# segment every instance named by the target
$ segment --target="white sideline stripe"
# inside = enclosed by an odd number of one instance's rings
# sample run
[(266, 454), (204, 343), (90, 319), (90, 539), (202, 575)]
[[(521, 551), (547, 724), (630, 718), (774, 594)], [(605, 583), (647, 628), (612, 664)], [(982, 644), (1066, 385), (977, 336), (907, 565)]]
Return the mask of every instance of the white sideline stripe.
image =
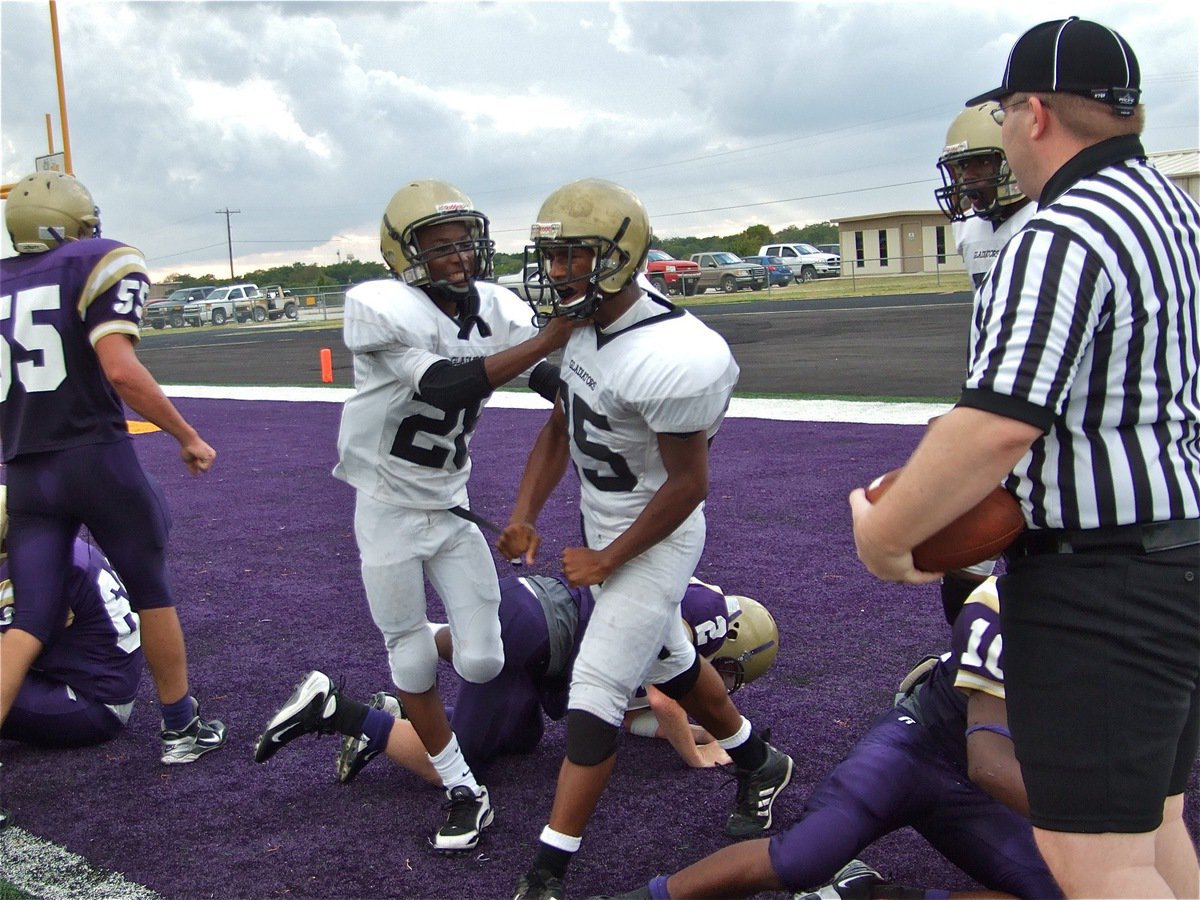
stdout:
[[(896, 402), (735, 398), (731, 402), (728, 416), (735, 418), (756, 418), (772, 420), (880, 424), (923, 425), (931, 418), (949, 411), (951, 403), (912, 403)], [(164, 385), (163, 390), (169, 397), (184, 398), (344, 403), (353, 393), (353, 388), (305, 387)], [(492, 407), (526, 409), (549, 409), (549, 404), (539, 396), (530, 392), (501, 390), (495, 393), (489, 403)]]
[(95, 867), (84, 858), (34, 836), (18, 827), (10, 826), (0, 830), (0, 855), (4, 860), (2, 878), (31, 895), (48, 900), (163, 900), (160, 894), (126, 879), (122, 875)]

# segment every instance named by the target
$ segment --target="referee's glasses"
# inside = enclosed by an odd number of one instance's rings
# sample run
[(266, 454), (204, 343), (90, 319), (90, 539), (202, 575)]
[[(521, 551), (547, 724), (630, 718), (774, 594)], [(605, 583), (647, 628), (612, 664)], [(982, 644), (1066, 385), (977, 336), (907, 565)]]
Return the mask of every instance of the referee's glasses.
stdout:
[(1007, 106), (998, 106), (990, 111), (990, 115), (998, 125), (1002, 125), (1007, 115), (1008, 110), (1018, 107), (1029, 102), (1030, 97), (1025, 99), (1018, 101)]

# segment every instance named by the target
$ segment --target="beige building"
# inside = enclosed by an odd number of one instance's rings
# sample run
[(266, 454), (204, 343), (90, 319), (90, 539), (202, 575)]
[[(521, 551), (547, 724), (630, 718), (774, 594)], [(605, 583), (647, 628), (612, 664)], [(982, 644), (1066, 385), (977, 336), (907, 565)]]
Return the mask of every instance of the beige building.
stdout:
[[(837, 221), (842, 260), (842, 275), (865, 275), (961, 272), (965, 269), (956, 251), (948, 220), (939, 209), (886, 212), (844, 218)], [(1149, 161), (1200, 203), (1200, 148), (1148, 154)]]
[(842, 260), (842, 275), (865, 275), (964, 272), (963, 263), (956, 251), (949, 221), (939, 209), (888, 212), (844, 218), (837, 221)]

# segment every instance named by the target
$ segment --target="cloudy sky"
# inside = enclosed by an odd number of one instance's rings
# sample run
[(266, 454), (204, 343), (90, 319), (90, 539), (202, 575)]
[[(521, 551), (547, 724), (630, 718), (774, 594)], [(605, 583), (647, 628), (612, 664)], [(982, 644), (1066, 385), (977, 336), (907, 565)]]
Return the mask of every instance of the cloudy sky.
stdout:
[[(1149, 125), (1143, 140), (1150, 152), (1198, 146), (1200, 12), (1191, 4), (1129, 0), (943, 2), (527, 3), (90, 2), (63, 0), (57, 4), (74, 171), (97, 197), (105, 234), (142, 248), (156, 281), (173, 272), (229, 274), (225, 214), (230, 209), (235, 274), (268, 265), (378, 258), (378, 220), (392, 193), (411, 178), (442, 178), (459, 185), (490, 218), (500, 250), (519, 251), (543, 197), (564, 182), (593, 175), (621, 182), (642, 196), (659, 236), (728, 234), (760, 222), (775, 229), (879, 211), (934, 208), (935, 166), (947, 126), (966, 98), (998, 85), (1008, 51), (1018, 34), (1042, 20), (1076, 14), (1114, 26), (1138, 52)], [(0, 139), (5, 184), (33, 170), (35, 158), (48, 152), (46, 114), (52, 114), (55, 150), (62, 150), (48, 3), (2, 0), (0, 9)]]

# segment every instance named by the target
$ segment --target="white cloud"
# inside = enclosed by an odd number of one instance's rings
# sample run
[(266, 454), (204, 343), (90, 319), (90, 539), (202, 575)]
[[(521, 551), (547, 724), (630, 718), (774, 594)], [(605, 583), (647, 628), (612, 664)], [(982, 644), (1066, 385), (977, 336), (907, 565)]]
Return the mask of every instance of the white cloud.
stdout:
[(285, 97), (274, 82), (261, 78), (252, 78), (235, 85), (229, 85), (207, 80), (185, 79), (183, 84), (190, 99), (188, 113), (195, 121), (216, 128), (223, 140), (267, 141), (273, 137), (284, 142), (301, 146), (320, 159), (327, 160), (333, 155), (327, 135), (306, 133), (294, 116)]
[[(719, 234), (762, 222), (774, 228), (887, 209), (933, 208), (934, 159), (962, 99), (995, 83), (1014, 37), (1042, 19), (1078, 12), (1118, 28), (1140, 53), (1149, 123), (1144, 142), (1151, 151), (1196, 146), (1198, 12), (1173, 5), (1128, 4), (1122, 0), (1025, 0), (984, 8), (964, 0), (901, 4), (880, 2), (610, 3), (589, 2), (393, 3), (115, 2), (58, 5), (75, 170), (102, 208), (105, 233), (142, 247), (156, 273), (204, 267), (218, 275), (228, 271), (225, 220), (217, 208), (240, 209), (231, 222), (236, 270), (245, 271), (269, 260), (333, 262), (339, 250), (376, 258), (378, 217), (395, 188), (411, 178), (440, 177), (458, 184), (489, 214), (500, 249), (519, 250), (542, 198), (561, 183), (584, 176), (610, 177), (642, 195), (659, 234)], [(26, 174), (46, 148), (45, 113), (58, 110), (46, 5), (0, 1), (0, 169), (6, 182)]]

